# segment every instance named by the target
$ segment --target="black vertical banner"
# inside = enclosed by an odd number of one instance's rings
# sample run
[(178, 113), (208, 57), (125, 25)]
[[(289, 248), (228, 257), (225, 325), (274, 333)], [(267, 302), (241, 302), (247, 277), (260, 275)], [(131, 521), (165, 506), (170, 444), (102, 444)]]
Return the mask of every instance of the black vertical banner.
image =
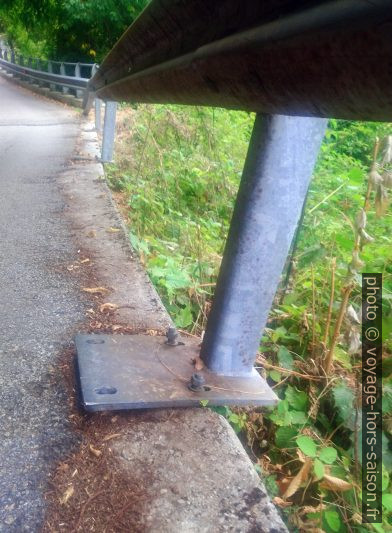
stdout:
[(362, 523), (382, 523), (382, 517), (382, 385), (382, 274), (362, 274)]

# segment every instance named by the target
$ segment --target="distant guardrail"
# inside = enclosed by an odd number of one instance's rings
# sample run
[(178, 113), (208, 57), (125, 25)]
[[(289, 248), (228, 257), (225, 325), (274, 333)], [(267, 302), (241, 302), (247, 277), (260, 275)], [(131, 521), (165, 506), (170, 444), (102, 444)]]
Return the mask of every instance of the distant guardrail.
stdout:
[[(32, 84), (36, 84), (42, 88), (47, 88), (52, 91), (60, 92), (64, 95), (70, 95), (83, 100), (83, 106), (88, 112), (88, 102), (95, 99), (95, 126), (97, 131), (101, 132), (101, 102), (90, 89), (88, 83), (100, 67), (95, 63), (65, 62), (26, 57), (16, 52), (3, 44), (0, 48), (0, 67), (15, 77)], [(113, 157), (116, 115), (116, 102), (106, 102), (105, 107), (101, 160), (103, 162), (110, 162)]]
[(41, 84), (47, 85), (50, 89), (55, 90), (59, 88), (65, 94), (70, 94), (70, 90), (78, 97), (82, 97), (87, 88), (88, 81), (94, 75), (98, 68), (98, 64), (62, 62), (47, 60), (47, 61), (36, 58), (26, 57), (21, 54), (17, 54), (14, 50), (2, 47), (0, 47), (0, 65), (7, 71), (28, 81), (34, 80)]

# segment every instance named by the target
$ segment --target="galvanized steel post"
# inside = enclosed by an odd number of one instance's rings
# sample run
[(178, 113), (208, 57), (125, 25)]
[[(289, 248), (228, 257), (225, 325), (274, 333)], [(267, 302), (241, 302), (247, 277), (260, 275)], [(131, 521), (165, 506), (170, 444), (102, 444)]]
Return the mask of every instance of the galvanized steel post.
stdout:
[[(23, 55), (19, 55), (18, 60), (19, 65), (23, 67), (24, 65), (24, 59)], [(24, 78), (23, 74), (19, 73), (15, 76), (22, 80), (24, 80)]]
[[(48, 73), (53, 73), (53, 65), (52, 61), (48, 61)], [(50, 83), (49, 86), (50, 90), (54, 91), (56, 90), (56, 86), (54, 84)]]
[(201, 357), (209, 369), (219, 374), (231, 376), (251, 375), (260, 340), (300, 215), (326, 126), (326, 119), (275, 115), (257, 115), (250, 143), (219, 275), (213, 304), (201, 349)]
[[(64, 63), (61, 63), (60, 66), (60, 74), (64, 76), (66, 76), (66, 71)], [(62, 86), (62, 90), (63, 94), (67, 94), (69, 93), (69, 89), (68, 87)]]
[[(32, 68), (32, 61), (33, 61), (31, 57), (28, 58), (28, 62), (27, 64), (28, 68)], [(34, 83), (35, 80), (31, 77), (29, 77), (28, 80), (30, 83)]]
[[(74, 76), (80, 78), (81, 76), (81, 70), (80, 63), (76, 63), (75, 65)], [(83, 98), (83, 91), (81, 90), (76, 90), (76, 97), (79, 98)]]
[[(35, 61), (35, 69), (39, 71), (43, 70), (42, 69), (41, 60), (38, 58), (36, 58)], [(43, 85), (43, 84), (42, 80), (37, 80), (36, 82), (41, 88)]]
[(101, 113), (102, 101), (98, 98), (96, 96), (95, 101), (95, 128), (97, 132), (101, 132), (102, 128), (101, 121)]
[(107, 101), (105, 105), (104, 124), (103, 134), (102, 149), (102, 157), (101, 155), (102, 162), (111, 162), (113, 158), (113, 154), (115, 134), (116, 116), (117, 102)]

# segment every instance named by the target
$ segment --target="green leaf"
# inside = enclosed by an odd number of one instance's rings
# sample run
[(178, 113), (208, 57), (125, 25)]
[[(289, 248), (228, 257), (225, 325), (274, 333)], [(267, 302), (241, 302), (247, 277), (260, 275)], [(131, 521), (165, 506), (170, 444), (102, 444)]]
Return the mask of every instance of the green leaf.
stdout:
[(192, 324), (193, 320), (192, 313), (189, 307), (190, 306), (187, 306), (183, 308), (175, 315), (174, 320), (177, 327), (184, 328)]
[(289, 351), (285, 346), (280, 346), (277, 355), (280, 368), (281, 367), (290, 370), (292, 370), (294, 365), (294, 361), (293, 357)]
[(382, 497), (382, 504), (388, 512), (392, 512), (392, 494), (383, 494)]
[(359, 184), (363, 183), (364, 179), (364, 175), (362, 170), (361, 169), (357, 167), (353, 167), (348, 173), (348, 177), (351, 183), (358, 184)]
[(352, 368), (350, 355), (344, 350), (340, 347), (336, 346), (334, 350), (334, 359), (335, 359), (341, 363), (343, 367), (349, 370), (353, 369)]
[(372, 527), (379, 533), (386, 533), (386, 530), (384, 529), (384, 525), (380, 523), (372, 523)]
[(309, 247), (303, 251), (299, 258), (299, 268), (303, 268), (322, 259), (326, 254), (326, 249), (322, 244), (318, 243)]
[(327, 448), (323, 448), (320, 452), (319, 457), (321, 461), (327, 464), (331, 464), (334, 463), (337, 457), (337, 452), (335, 448), (331, 447), (325, 447)]
[(291, 424), (303, 425), (306, 424), (307, 420), (307, 416), (303, 411), (289, 410), (288, 414)]
[(306, 393), (303, 391), (299, 391), (293, 387), (289, 385), (286, 390), (285, 394), (285, 398), (291, 406), (295, 409), (299, 411), (304, 411), (307, 409), (308, 399)]
[(289, 414), (289, 408), (287, 400), (283, 400), (279, 402), (277, 407), (273, 413), (269, 417), (276, 425), (283, 426), (287, 426), (291, 425), (291, 420)]
[(296, 429), (291, 427), (279, 427), (275, 434), (275, 443), (278, 448), (290, 448), (294, 447), (294, 443), (293, 439), (298, 433)]
[(186, 288), (191, 285), (191, 280), (186, 272), (176, 271), (171, 270), (167, 272), (165, 280), (165, 284), (169, 287), (173, 289), (177, 289)]
[(200, 401), (200, 405), (203, 407), (207, 407), (207, 406), (209, 402), (209, 400), (203, 399), (201, 400)]
[(332, 530), (332, 531), (337, 532), (339, 531), (341, 526), (341, 522), (340, 517), (337, 511), (331, 510), (324, 512), (324, 517), (328, 525)]
[(269, 373), (269, 377), (274, 381), (277, 383), (280, 381), (281, 381), (281, 373), (275, 370), (271, 370)]
[(353, 409), (354, 393), (343, 381), (332, 389), (332, 393), (334, 398), (335, 405), (341, 418), (344, 423), (347, 423), (353, 416)]
[(382, 486), (381, 490), (383, 491), (387, 490), (387, 489), (389, 485), (389, 474), (384, 464), (382, 464)]
[(316, 457), (317, 453), (317, 448), (316, 444), (313, 439), (307, 436), (301, 435), (303, 436), (299, 436), (296, 440), (298, 446), (304, 454), (310, 457)]
[(392, 414), (392, 385), (385, 383), (387, 384), (383, 384), (383, 389), (382, 394), (383, 392), (382, 401), (382, 408), (383, 414)]
[(271, 338), (274, 343), (276, 343), (280, 338), (284, 338), (287, 334), (287, 329), (282, 326), (279, 327), (272, 331)]
[(313, 469), (314, 467), (314, 472), (318, 480), (322, 479), (324, 476), (325, 471), (324, 470), (324, 466), (322, 462), (318, 459), (317, 458), (314, 460)]
[(382, 440), (383, 460), (383, 464), (385, 468), (388, 472), (392, 473), (392, 453), (390, 453), (389, 448), (389, 440), (387, 436), (383, 430), (382, 435)]
[(336, 242), (343, 251), (350, 252), (352, 251), (353, 245), (352, 239), (347, 237), (343, 235), (338, 234), (334, 237)]

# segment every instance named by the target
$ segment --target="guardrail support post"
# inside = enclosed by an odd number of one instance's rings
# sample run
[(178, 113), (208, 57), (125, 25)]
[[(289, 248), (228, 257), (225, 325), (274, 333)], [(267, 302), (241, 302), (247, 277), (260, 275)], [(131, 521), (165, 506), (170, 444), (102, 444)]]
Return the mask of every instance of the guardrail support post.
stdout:
[[(32, 68), (32, 58), (30, 57), (29, 56), (27, 64), (28, 68)], [(33, 83), (36, 81), (31, 77), (26, 78), (28, 79), (29, 83)]]
[[(48, 61), (48, 73), (52, 74), (53, 72), (53, 65), (52, 61)], [(56, 88), (55, 84), (49, 83), (49, 86), (50, 90), (55, 91), (56, 89)]]
[[(81, 70), (80, 63), (76, 63), (75, 66), (74, 76), (80, 78), (81, 76)], [(81, 90), (76, 90), (76, 97), (79, 98), (83, 98), (83, 91)]]
[[(36, 70), (41, 71), (42, 71), (42, 66), (41, 61), (38, 57), (35, 61), (35, 66)], [(37, 82), (39, 86), (42, 87), (43, 83), (41, 80), (36, 80), (36, 84)]]
[(326, 119), (272, 115), (257, 115), (248, 151), (219, 275), (213, 304), (201, 349), (201, 357), (210, 371), (227, 376), (250, 376), (254, 371), (253, 367), (261, 337), (301, 212), (326, 125)]
[[(24, 59), (23, 55), (19, 55), (18, 60), (19, 65), (23, 67), (24, 65)], [(19, 73), (16, 76), (22, 80), (24, 80), (24, 78), (23, 74)]]
[(113, 158), (113, 154), (115, 134), (116, 116), (117, 103), (112, 101), (107, 101), (105, 105), (104, 124), (103, 134), (102, 149), (102, 154), (101, 158), (102, 162), (111, 162)]
[[(66, 71), (64, 63), (61, 63), (60, 68), (60, 74), (64, 76), (66, 76)], [(69, 92), (69, 88), (64, 86), (62, 86), (62, 90), (63, 94), (68, 94)]]
[(94, 104), (95, 110), (95, 128), (97, 132), (101, 132), (102, 128), (101, 119), (101, 115), (102, 101), (98, 98), (96, 96)]

